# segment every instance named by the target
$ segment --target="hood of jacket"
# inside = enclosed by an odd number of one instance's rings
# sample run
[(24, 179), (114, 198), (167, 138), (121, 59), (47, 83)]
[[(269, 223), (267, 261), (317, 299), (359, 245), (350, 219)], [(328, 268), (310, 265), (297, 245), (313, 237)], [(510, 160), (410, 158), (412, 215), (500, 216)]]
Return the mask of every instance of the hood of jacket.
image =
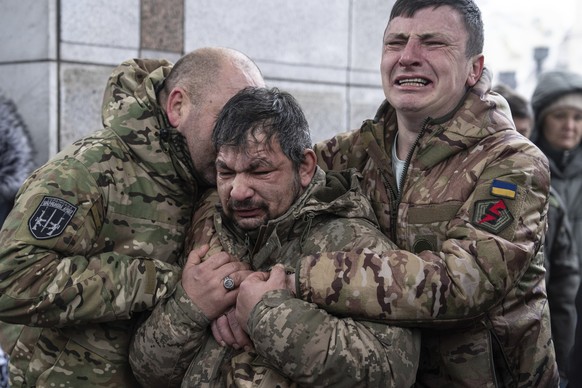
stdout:
[(185, 139), (177, 130), (170, 125), (165, 112), (160, 105), (157, 99), (157, 92), (162, 86), (173, 65), (165, 60), (141, 59), (133, 59), (124, 62), (113, 71), (107, 83), (102, 104), (102, 120), (105, 128), (111, 128), (144, 166), (148, 170), (154, 171), (159, 174), (161, 179), (195, 190), (199, 181), (196, 177), (195, 172)]
[(12, 199), (24, 181), (32, 171), (34, 167), (34, 159), (35, 152), (26, 126), (23, 120), (17, 111), (15, 104), (10, 100), (0, 95), (0, 200)]
[(302, 195), (293, 203), (286, 213), (276, 219), (271, 220), (255, 231), (247, 233), (237, 228), (226, 220), (222, 215), (222, 211), (217, 212), (215, 220), (216, 229), (221, 237), (221, 242), (228, 252), (235, 253), (241, 257), (245, 254), (249, 255), (254, 268), (260, 268), (273, 252), (291, 239), (307, 236), (311, 227), (319, 222), (318, 217), (329, 215), (346, 218), (364, 218), (377, 226), (378, 221), (368, 200), (361, 192), (359, 182), (361, 175), (353, 169), (339, 172), (325, 172), (317, 166), (313, 179)]
[(562, 71), (549, 71), (541, 74), (531, 99), (531, 103), (534, 113), (534, 127), (531, 138), (535, 143), (540, 133), (541, 119), (540, 114), (543, 110), (561, 96), (571, 93), (582, 93), (582, 75), (574, 73)]
[(541, 74), (531, 100), (533, 111), (534, 109), (534, 127), (530, 139), (549, 157), (551, 168), (553, 174), (560, 174), (564, 173), (568, 176), (577, 175), (579, 170), (582, 165), (582, 145), (579, 144), (575, 149), (569, 150), (557, 150), (551, 147), (545, 139), (542, 132), (543, 118), (541, 114), (544, 109), (561, 97), (571, 93), (582, 93), (582, 75), (574, 73), (562, 71), (550, 71)]
[[(413, 162), (415, 166), (423, 170), (433, 167), (453, 155), (472, 147), (486, 137), (501, 130), (515, 130), (510, 111), (507, 101), (497, 93), (491, 91), (492, 79), (492, 74), (486, 67), (480, 79), (473, 87), (469, 88), (457, 106), (449, 113), (439, 118), (427, 117), (420, 131), (416, 145), (417, 152)], [(366, 121), (362, 128), (362, 141), (367, 142), (374, 141), (386, 152), (390, 152), (385, 144), (392, 144), (397, 129), (396, 122), (396, 110), (385, 100), (373, 120)]]

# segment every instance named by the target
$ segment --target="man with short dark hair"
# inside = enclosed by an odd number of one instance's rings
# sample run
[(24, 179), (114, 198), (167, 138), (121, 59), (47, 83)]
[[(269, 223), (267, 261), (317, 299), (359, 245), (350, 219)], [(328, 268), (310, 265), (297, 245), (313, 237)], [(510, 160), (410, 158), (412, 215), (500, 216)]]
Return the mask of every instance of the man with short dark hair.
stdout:
[[(334, 314), (347, 314), (423, 328), (421, 358), (416, 382), (417, 386), (531, 386), (556, 387), (559, 379), (552, 340), (544, 279), (543, 237), (545, 230), (550, 178), (547, 159), (533, 144), (517, 133), (505, 104), (497, 94), (491, 93), (491, 73), (484, 68), (483, 27), (478, 6), (472, 0), (396, 0), (384, 35), (381, 65), (382, 83), (386, 98), (374, 119), (365, 121), (361, 129), (341, 135), (315, 146), (320, 166), (329, 171), (355, 167), (363, 174), (362, 189), (371, 200), (383, 231), (401, 248), (375, 258), (388, 262), (391, 271), (366, 270), (370, 258), (348, 252), (330, 252), (306, 258), (296, 271), (298, 297), (317, 304)], [(321, 263), (334, 262), (333, 270)]]
[[(274, 89), (255, 88), (242, 90), (228, 102), (219, 116), (213, 134), (213, 141), (217, 154), (217, 189), (220, 201), (219, 211), (207, 228), (195, 229), (193, 239), (198, 247), (212, 236), (220, 241), (228, 253), (248, 263), (255, 272), (242, 281), (240, 276), (226, 273), (215, 265), (224, 253), (207, 257), (203, 263), (189, 261), (187, 271), (195, 271), (198, 281), (191, 297), (177, 294), (157, 306), (147, 321), (137, 330), (129, 357), (136, 376), (143, 384), (152, 385), (204, 387), (243, 386), (286, 387), (291, 386), (332, 387), (404, 387), (413, 385), (419, 353), (419, 335), (414, 330), (389, 326), (382, 323), (333, 316), (311, 304), (295, 298), (292, 292), (277, 286), (286, 276), (285, 271), (293, 272), (301, 256), (329, 250), (355, 251), (368, 256), (391, 249), (395, 246), (378, 229), (369, 201), (360, 193), (357, 174), (353, 171), (324, 173), (316, 164), (307, 122), (298, 104), (290, 94)], [(210, 329), (211, 321), (233, 309), (224, 303), (233, 293), (237, 294), (235, 316), (252, 341), (253, 349), (227, 349), (215, 340)], [(372, 267), (382, 267), (383, 262), (369, 262)]]

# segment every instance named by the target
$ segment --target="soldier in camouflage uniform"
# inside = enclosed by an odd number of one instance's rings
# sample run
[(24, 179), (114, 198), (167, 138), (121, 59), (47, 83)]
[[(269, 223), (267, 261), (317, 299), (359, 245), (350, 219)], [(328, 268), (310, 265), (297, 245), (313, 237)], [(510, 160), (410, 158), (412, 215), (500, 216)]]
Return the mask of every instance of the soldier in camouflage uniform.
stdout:
[[(198, 243), (219, 241), (227, 252), (249, 263), (253, 270), (261, 271), (248, 276), (240, 287), (235, 314), (242, 328), (246, 328), (254, 345), (254, 350), (223, 348), (212, 336), (208, 323), (226, 311), (212, 309), (213, 304), (221, 304), (220, 297), (206, 308), (211, 292), (200, 292), (198, 300), (192, 300), (181, 292), (157, 306), (148, 320), (138, 329), (130, 350), (130, 361), (137, 377), (144, 385), (201, 387), (210, 386), (262, 386), (407, 387), (413, 383), (419, 355), (420, 337), (415, 331), (374, 322), (335, 317), (294, 296), (285, 286), (262, 291), (251, 301), (257, 282), (266, 286), (270, 278), (285, 279), (285, 269), (293, 272), (300, 257), (322, 251), (336, 250), (371, 255), (396, 248), (379, 230), (369, 201), (361, 193), (355, 171), (325, 174), (316, 164), (306, 120), (293, 97), (276, 89), (250, 88), (240, 92), (228, 102), (217, 120), (213, 138), (217, 151), (217, 186), (221, 205), (212, 222), (194, 230), (192, 240)], [(220, 275), (214, 272), (198, 284), (201, 289), (223, 288)], [(212, 220), (205, 214), (195, 214), (195, 219)], [(239, 314), (240, 306), (246, 306), (246, 313)], [(211, 257), (199, 266), (210, 263)]]
[(339, 135), (316, 146), (320, 166), (327, 170), (339, 170), (355, 167), (363, 174), (362, 189), (371, 200), (382, 229), (400, 248), (375, 257), (351, 252), (332, 252), (306, 257), (297, 270), (298, 297), (317, 304), (333, 314), (345, 314), (422, 327), (422, 350), (416, 385), (436, 387), (557, 387), (558, 379), (545, 289), (542, 245), (546, 226), (549, 186), (548, 161), (538, 149), (515, 131), (506, 102), (497, 95), (490, 93), (491, 75), (483, 65), (483, 28), (478, 7), (470, 0), (397, 0), (385, 32), (381, 71), (386, 99), (374, 119), (365, 121), (360, 130)]
[(152, 307), (173, 290), (180, 280), (180, 268), (175, 263), (182, 252), (185, 232), (189, 225), (195, 200), (215, 181), (214, 156), (208, 146), (216, 114), (230, 97), (244, 87), (264, 84), (260, 72), (249, 58), (234, 50), (218, 48), (203, 48), (185, 56), (174, 65), (164, 60), (129, 60), (116, 68), (109, 79), (103, 103), (103, 129), (75, 142), (30, 176), (19, 192), (14, 209), (6, 221), (0, 235), (0, 321), (2, 347), (11, 355), (10, 376), (13, 387), (137, 387), (127, 360), (131, 328), (137, 314)]

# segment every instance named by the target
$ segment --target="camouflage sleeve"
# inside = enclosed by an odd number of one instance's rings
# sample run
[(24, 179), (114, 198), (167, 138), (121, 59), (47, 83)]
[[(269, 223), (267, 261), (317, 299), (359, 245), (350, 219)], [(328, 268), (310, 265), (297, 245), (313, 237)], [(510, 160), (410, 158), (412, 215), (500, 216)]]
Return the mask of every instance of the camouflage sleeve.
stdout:
[(356, 321), (350, 318), (336, 318), (313, 305), (295, 298), (286, 290), (269, 291), (252, 311), (248, 326), (256, 351), (260, 355), (279, 372), (301, 386), (366, 387), (374, 386), (393, 387), (407, 387), (412, 385), (415, 379), (420, 349), (420, 337), (418, 331), (395, 327), (379, 323)]
[(216, 189), (212, 189), (206, 191), (197, 204), (195, 212), (192, 219), (192, 224), (187, 234), (185, 243), (184, 254), (179, 264), (183, 267), (190, 251), (208, 243), (209, 249), (202, 261), (215, 254), (224, 250), (214, 224), (214, 219), (217, 212), (216, 205), (219, 201), (218, 195)]
[(359, 140), (360, 134), (359, 130), (339, 134), (329, 140), (320, 142), (314, 145), (314, 150), (317, 156), (318, 164), (324, 171), (339, 171), (351, 168), (355, 168), (361, 171), (367, 157), (366, 151)]
[(210, 335), (208, 328), (210, 323), (197, 306), (193, 304), (179, 284), (174, 294), (157, 305), (153, 310), (151, 315), (139, 326), (134, 335), (130, 347), (129, 359), (134, 375), (143, 387), (150, 386), (179, 387), (184, 375), (190, 364), (202, 347), (206, 338)]
[[(179, 282), (174, 294), (156, 306), (149, 318), (139, 324), (134, 334), (130, 348), (130, 362), (135, 376), (143, 386), (179, 386), (190, 364), (198, 357), (204, 359), (204, 345), (207, 339), (211, 335), (208, 329), (210, 322), (188, 296)], [(218, 198), (216, 190), (208, 190), (201, 198), (194, 213), (191, 227), (186, 238), (183, 258), (180, 263), (183, 268), (189, 251), (207, 243), (210, 247), (207, 254), (202, 260), (223, 249), (213, 226)]]
[[(404, 250), (395, 250), (378, 254), (365, 249), (349, 252), (327, 252), (305, 257), (297, 268), (298, 297), (318, 305), (335, 315), (347, 315), (417, 325), (452, 325), (480, 317), (503, 300), (509, 292), (520, 293), (520, 289), (535, 289), (543, 271), (543, 254), (539, 252), (545, 228), (549, 185), (549, 171), (543, 159), (536, 160), (532, 157), (518, 161), (496, 160), (485, 169), (477, 185), (450, 221), (446, 222), (442, 233), (443, 239), (439, 252), (425, 250), (417, 254)], [(517, 200), (508, 203), (512, 216), (507, 218), (508, 226), (501, 232), (495, 233), (474, 225), (475, 204), (490, 198), (491, 183), (495, 178), (515, 184), (518, 189)], [(428, 226), (424, 233), (439, 233)]]
[(98, 322), (127, 319), (135, 312), (147, 310), (174, 289), (178, 280), (179, 268), (147, 257), (133, 257), (103, 248), (100, 253), (91, 254), (103, 223), (104, 203), (97, 183), (85, 168), (67, 158), (36, 171), (21, 188), (14, 207), (0, 233), (0, 321), (38, 326), (64, 326), (87, 322)]

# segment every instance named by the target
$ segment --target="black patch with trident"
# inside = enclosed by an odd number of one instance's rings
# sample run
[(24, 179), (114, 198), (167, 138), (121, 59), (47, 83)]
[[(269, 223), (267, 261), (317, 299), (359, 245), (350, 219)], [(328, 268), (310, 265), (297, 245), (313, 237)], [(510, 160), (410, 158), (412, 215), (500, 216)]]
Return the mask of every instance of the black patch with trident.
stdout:
[(44, 240), (56, 237), (63, 233), (66, 227), (70, 222), (78, 208), (65, 200), (55, 197), (45, 196), (37, 208), (28, 221), (29, 232), (38, 240)]

